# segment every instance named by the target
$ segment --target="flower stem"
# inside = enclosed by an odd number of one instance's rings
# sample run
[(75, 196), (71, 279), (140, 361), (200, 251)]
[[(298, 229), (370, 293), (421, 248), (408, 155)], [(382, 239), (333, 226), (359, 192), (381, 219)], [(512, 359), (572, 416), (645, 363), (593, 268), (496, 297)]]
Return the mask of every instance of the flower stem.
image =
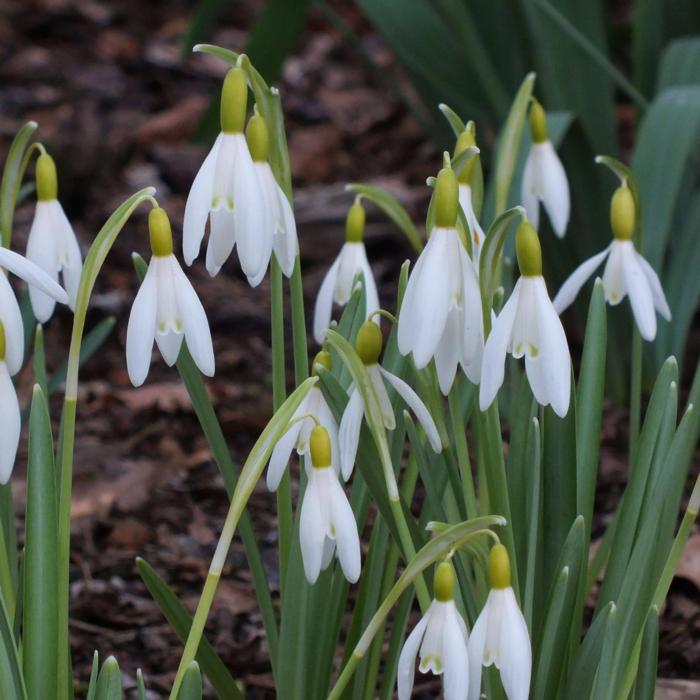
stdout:
[(640, 428), (641, 404), (642, 372), (642, 340), (636, 324), (634, 324), (632, 344), (630, 395), (629, 449), (629, 465), (633, 464), (636, 457), (636, 451)]
[(465, 431), (465, 427), (460, 418), (457, 401), (455, 385), (448, 394), (448, 404), (456, 453), (461, 475), (464, 492), (464, 499), (467, 517), (470, 518), (476, 517), (478, 513), (471, 465)]

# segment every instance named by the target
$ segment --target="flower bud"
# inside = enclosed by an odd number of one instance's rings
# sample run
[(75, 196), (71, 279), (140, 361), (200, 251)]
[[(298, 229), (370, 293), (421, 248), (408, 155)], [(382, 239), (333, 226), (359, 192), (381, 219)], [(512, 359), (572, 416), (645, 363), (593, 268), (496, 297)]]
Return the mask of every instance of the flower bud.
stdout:
[(349, 243), (359, 243), (363, 241), (366, 217), (365, 210), (360, 201), (356, 200), (350, 208), (346, 218), (346, 241)]
[(332, 361), (330, 353), (326, 350), (322, 350), (317, 353), (312, 362), (312, 376), (317, 376), (316, 365), (322, 365), (326, 370), (331, 370), (332, 366)]
[[(454, 153), (455, 157), (459, 155), (467, 149), (476, 145), (475, 135), (469, 128), (465, 128), (458, 138), (456, 144)], [(469, 184), (473, 173), (476, 162), (476, 158), (472, 157), (458, 175), (458, 183), (467, 185)]]
[(246, 129), (246, 138), (249, 150), (253, 161), (258, 162), (267, 162), (269, 154), (269, 133), (264, 118), (259, 114), (254, 114), (248, 122)]
[(4, 325), (1, 321), (0, 324), (0, 362), (4, 362), (6, 355), (6, 339)]
[(244, 129), (247, 106), (248, 89), (246, 73), (242, 68), (236, 67), (229, 70), (224, 80), (222, 88), (220, 113), (221, 129), (224, 133), (242, 133)]
[(57, 176), (55, 164), (53, 158), (47, 153), (43, 153), (37, 158), (35, 176), (38, 201), (52, 201), (57, 199)]
[(490, 585), (492, 589), (502, 589), (509, 588), (511, 584), (511, 571), (509, 558), (507, 550), (505, 546), (499, 543), (490, 549), (488, 560), (488, 570)]
[(524, 221), (519, 224), (516, 233), (516, 252), (521, 275), (528, 277), (542, 276), (542, 262), (541, 249), (538, 234), (529, 222)]
[(452, 600), (454, 596), (454, 590), (456, 578), (454, 569), (452, 565), (449, 561), (443, 561), (437, 566), (434, 577), (434, 598), (439, 602), (447, 602)]
[(459, 203), (458, 184), (454, 171), (450, 168), (443, 168), (439, 171), (435, 187), (434, 198), (435, 226), (442, 228), (455, 228), (457, 219)]
[(328, 432), (323, 426), (317, 425), (312, 429), (309, 440), (311, 460), (314, 468), (325, 468), (331, 466), (331, 444)]
[(148, 220), (151, 250), (153, 255), (157, 257), (167, 257), (173, 253), (173, 243), (171, 227), (168, 216), (164, 209), (159, 207), (155, 207), (150, 210)]
[(622, 184), (615, 192), (612, 197), (610, 213), (612, 230), (614, 238), (618, 240), (629, 240), (632, 238), (636, 224), (636, 208), (634, 198), (630, 189), (626, 184)]
[(372, 365), (377, 363), (382, 350), (383, 342), (383, 338), (379, 326), (371, 321), (365, 321), (361, 326), (357, 334), (355, 347), (364, 365)]
[(529, 114), (529, 120), (532, 139), (534, 143), (542, 143), (548, 141), (548, 131), (545, 111), (539, 102), (533, 99)]

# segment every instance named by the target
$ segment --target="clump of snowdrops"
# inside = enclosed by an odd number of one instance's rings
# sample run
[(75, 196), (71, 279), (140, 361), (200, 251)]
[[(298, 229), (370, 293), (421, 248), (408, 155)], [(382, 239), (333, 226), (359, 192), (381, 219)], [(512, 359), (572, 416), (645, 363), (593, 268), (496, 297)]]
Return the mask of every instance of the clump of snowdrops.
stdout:
[[(205, 624), (235, 535), (242, 537), (258, 602), (278, 698), (410, 698), (417, 678), (440, 676), (445, 699), (653, 698), (658, 638), (658, 615), (696, 515), (700, 493), (696, 482), (679, 526), (678, 520), (700, 421), (692, 406), (700, 391), (697, 374), (686, 407), (679, 408), (677, 362), (669, 357), (654, 381), (642, 415), (643, 346), (671, 314), (658, 278), (645, 259), (639, 233), (643, 207), (632, 171), (609, 157), (598, 158), (611, 171), (610, 246), (578, 267), (554, 296), (546, 283), (549, 233), (565, 236), (570, 213), (569, 182), (548, 134), (546, 111), (533, 96), (534, 75), (526, 76), (500, 133), (490, 187), (485, 188), (475, 125), (440, 105), (455, 134), (454, 149), (437, 164), (423, 238), (399, 202), (373, 186), (353, 184), (344, 241), (318, 292), (313, 315), (313, 347), (310, 366), (299, 252), (280, 95), (264, 82), (246, 57), (211, 45), (196, 47), (231, 64), (221, 87), (221, 132), (192, 184), (182, 224), (182, 253), (187, 266), (197, 263), (208, 227), (205, 262), (210, 275), (227, 274), (224, 265), (234, 255), (252, 287), (270, 274), (274, 414), (239, 471), (234, 465), (201, 376), (215, 377), (215, 358), (205, 308), (179, 261), (171, 221), (150, 187), (136, 193), (116, 210), (92, 242), (85, 257), (60, 204), (56, 166), (30, 123), (21, 128), (7, 156), (0, 193), (0, 266), (26, 280), (29, 294), (19, 302), (5, 275), (0, 275), (0, 619), (0, 697), (12, 700), (74, 697), (68, 636), (71, 483), (80, 365), (106, 340), (110, 321), (84, 333), (92, 288), (113, 244), (136, 207), (148, 206), (148, 263), (135, 251), (134, 268), (140, 283), (127, 328), (126, 366), (135, 387), (146, 381), (155, 345), (166, 364), (178, 368), (230, 496), (229, 510), (193, 616), (148, 562), (136, 561), (142, 580), (185, 645), (170, 698), (202, 698), (204, 678), (220, 699), (242, 698), (245, 692), (204, 637)], [(606, 304), (627, 304), (634, 320), (627, 486), (593, 556), (591, 546), (606, 367)], [(381, 307), (364, 238), (367, 203), (386, 213), (415, 249), (416, 259), (404, 264), (388, 309)], [(10, 484), (23, 418), (11, 378), (24, 366), (25, 339), (33, 334), (34, 386), (30, 409), (24, 549), (19, 557)], [(266, 470), (266, 486), (276, 493), (280, 591), (273, 593), (245, 504)], [(65, 370), (47, 378), (42, 325), (49, 322), (57, 303), (70, 305), (75, 319)], [(34, 157), (36, 209), (25, 256), (11, 250), (14, 206), (32, 193), (22, 180)], [(95, 654), (87, 698), (111, 700), (123, 694), (119, 666), (112, 656), (101, 665)], [(589, 304), (577, 374), (559, 314), (578, 297)], [(295, 386), (288, 395), (283, 314), (289, 293)], [(61, 386), (65, 397), (57, 442), (52, 437), (47, 396)], [(520, 206), (504, 207), (512, 187), (520, 192)], [(586, 601), (594, 605), (591, 624), (583, 625)], [(529, 128), (532, 145), (525, 154), (520, 137)], [(137, 696), (146, 698), (144, 679), (137, 674)], [(300, 481), (293, 500), (290, 472)], [(605, 262), (602, 278), (586, 283)]]

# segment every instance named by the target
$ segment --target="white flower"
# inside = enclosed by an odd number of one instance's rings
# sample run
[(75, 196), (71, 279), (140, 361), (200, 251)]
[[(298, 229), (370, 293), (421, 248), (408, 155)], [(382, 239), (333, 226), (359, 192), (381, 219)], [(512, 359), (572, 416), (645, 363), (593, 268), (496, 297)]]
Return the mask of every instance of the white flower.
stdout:
[(471, 259), (478, 277), (480, 253), (485, 236), (484, 232), (478, 221), (473, 207), (471, 186), (460, 182), (459, 185), (459, 202), (468, 224), (471, 235), (472, 254)]
[(189, 266), (198, 255), (208, 216), (210, 220), (210, 234), (206, 258), (207, 269), (212, 276), (216, 275), (237, 244), (241, 268), (252, 286), (258, 285), (264, 275), (271, 255), (274, 224), (272, 210), (263, 191), (258, 173), (254, 165), (243, 130), (247, 97), (246, 74), (239, 68), (233, 68), (227, 74), (222, 92), (222, 130), (196, 176), (186, 202), (183, 226), (183, 256)]
[(24, 357), (24, 329), (21, 312), (14, 292), (5, 274), (5, 270), (9, 271), (25, 280), (31, 288), (37, 288), (60, 303), (68, 304), (68, 294), (43, 270), (33, 263), (17, 253), (0, 246), (0, 321), (4, 327), (6, 350), (6, 361), (9, 373), (12, 376), (20, 370)]
[(15, 389), (6, 360), (6, 337), (3, 325), (0, 321), (0, 414), (3, 418), (0, 422), (0, 484), (7, 484), (13, 471), (21, 430), (21, 415)]
[(188, 349), (200, 371), (209, 377), (214, 375), (214, 357), (210, 330), (204, 309), (194, 289), (182, 270), (172, 251), (172, 236), (167, 215), (163, 209), (153, 208), (149, 215), (149, 224), (153, 254), (146, 274), (133, 304), (128, 324), (126, 346), (128, 373), (133, 385), (140, 386), (146, 378), (150, 365), (154, 339), (167, 365), (172, 366), (177, 360), (183, 339), (186, 339)]
[(521, 274), (510, 297), (495, 320), (485, 345), (479, 400), (481, 410), (485, 411), (492, 403), (504, 379), (505, 353), (511, 353), (516, 359), (525, 356), (526, 373), (535, 398), (542, 405), (550, 404), (555, 413), (561, 417), (565, 416), (569, 408), (571, 375), (571, 361), (565, 333), (558, 315), (549, 297), (544, 279), (541, 274), (541, 254), (537, 235), (528, 222), (522, 222), (518, 229), (516, 243)]
[[(338, 424), (320, 388), (315, 384), (295, 412), (290, 422), (292, 425), (276, 444), (272, 452), (268, 468), (266, 481), (269, 490), (275, 491), (278, 487), (293, 449), (300, 455), (308, 454), (310, 447), (309, 439), (313, 428), (317, 423), (324, 427), (329, 434), (331, 445), (331, 462), (337, 476), (340, 472), (338, 458), (340, 454), (338, 436)], [(330, 353), (321, 350), (313, 361), (312, 369), (319, 363), (330, 370)]]
[(482, 667), (494, 664), (500, 671), (501, 681), (508, 700), (527, 700), (529, 695), (532, 661), (532, 653), (528, 629), (510, 584), (510, 566), (507, 553), (503, 545), (495, 545), (489, 555), (489, 569), (492, 587), (484, 607), (472, 629), (468, 644), (469, 662), (469, 700), (479, 700)]
[[(658, 277), (651, 265), (637, 252), (631, 239), (634, 228), (634, 217), (629, 218), (634, 206), (631, 193), (627, 187), (618, 188), (613, 200), (613, 224), (616, 229), (614, 241), (606, 249), (583, 262), (570, 276), (561, 287), (553, 302), (558, 313), (562, 313), (574, 300), (583, 285), (607, 257), (603, 278), (603, 284), (606, 301), (612, 305), (618, 305), (628, 294), (635, 320), (642, 338), (649, 341), (654, 340), (657, 328), (656, 311), (667, 321), (671, 321), (671, 312)], [(628, 218), (624, 219), (622, 210), (617, 207), (628, 207), (624, 213)], [(620, 218), (615, 217), (615, 211), (620, 212)]]
[(431, 672), (436, 675), (443, 675), (443, 691), (445, 700), (466, 700), (469, 683), (468, 635), (464, 621), (458, 611), (453, 600), (454, 574), (451, 564), (443, 561), (438, 567), (435, 578), (435, 598), (418, 624), (407, 638), (399, 658), (397, 673), (398, 700), (408, 700), (412, 694), (416, 656), (420, 656), (419, 671), (423, 673)]
[(562, 238), (565, 234), (570, 212), (570, 196), (568, 180), (560, 160), (552, 144), (548, 139), (545, 114), (539, 103), (534, 102), (530, 111), (530, 120), (533, 142), (525, 166), (522, 179), (521, 195), (522, 203), (526, 210), (528, 219), (536, 230), (539, 226), (539, 207), (540, 201), (546, 210), (553, 229), (557, 236)]
[(325, 570), (330, 564), (335, 552), (347, 581), (353, 583), (358, 580), (361, 572), (361, 560), (359, 536), (353, 511), (341, 486), (335, 471), (331, 466), (331, 445), (328, 433), (324, 427), (318, 426), (312, 430), (310, 438), (311, 468), (301, 508), (299, 531), (303, 564), (306, 577), (310, 584), (315, 583), (321, 570)]
[[(365, 220), (365, 212), (360, 202), (356, 201), (349, 210), (346, 221), (346, 240), (339, 254), (325, 276), (319, 290), (314, 310), (314, 324), (313, 331), (315, 340), (319, 343), (323, 342), (326, 331), (330, 324), (333, 303), (343, 306), (347, 304), (353, 291), (353, 282), (358, 272), (362, 272), (365, 301), (365, 313), (367, 318), (379, 308), (378, 294), (372, 271), (368, 261), (363, 240)], [(379, 316), (374, 316), (375, 322), (379, 326)]]
[[(425, 431), (432, 448), (437, 453), (441, 452), (442, 446), (438, 430), (430, 413), (416, 392), (405, 382), (379, 365), (378, 360), (382, 347), (382, 333), (375, 324), (367, 321), (359, 329), (356, 341), (356, 349), (365, 366), (370, 378), (374, 395), (378, 406), (384, 427), (388, 430), (394, 430), (396, 426), (394, 414), (384, 381), (389, 383), (415, 414)], [(341, 419), (339, 434), (341, 472), (345, 480), (351, 475), (357, 452), (362, 421), (368, 410), (357, 387), (353, 383), (349, 389), (349, 399)]]

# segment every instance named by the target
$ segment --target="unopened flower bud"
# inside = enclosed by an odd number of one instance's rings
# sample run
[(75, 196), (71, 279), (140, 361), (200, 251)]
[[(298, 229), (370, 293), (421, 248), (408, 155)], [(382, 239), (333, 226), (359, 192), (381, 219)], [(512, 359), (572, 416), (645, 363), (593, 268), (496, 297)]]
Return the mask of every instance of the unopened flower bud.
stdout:
[(317, 376), (316, 365), (322, 365), (326, 370), (331, 370), (332, 366), (332, 361), (330, 353), (326, 350), (322, 350), (317, 353), (312, 362), (312, 376)]
[(542, 260), (541, 249), (538, 234), (529, 222), (524, 221), (519, 224), (516, 233), (516, 252), (521, 275), (528, 277), (542, 276)]
[(264, 118), (259, 114), (254, 114), (248, 122), (246, 129), (246, 138), (249, 150), (253, 161), (258, 162), (267, 162), (269, 154), (269, 133)]
[(328, 468), (331, 464), (331, 442), (328, 432), (325, 427), (318, 425), (312, 429), (309, 441), (312, 465), (316, 468)]
[(505, 546), (499, 543), (494, 546), (489, 552), (488, 565), (488, 570), (490, 585), (492, 589), (502, 589), (509, 588), (511, 584), (511, 571), (509, 558), (507, 550)]
[(47, 153), (43, 153), (37, 158), (35, 177), (36, 181), (37, 197), (40, 202), (49, 201), (57, 200), (57, 176), (55, 164), (53, 158)]
[(545, 111), (540, 103), (533, 99), (529, 114), (529, 120), (532, 139), (534, 143), (542, 143), (548, 141), (548, 131)]
[(450, 168), (444, 168), (439, 171), (435, 187), (434, 199), (435, 225), (441, 228), (455, 228), (457, 219), (459, 204), (458, 183), (454, 171)]
[(236, 67), (229, 70), (224, 80), (222, 88), (220, 113), (221, 129), (223, 133), (240, 133), (244, 131), (247, 103), (248, 91), (246, 73), (242, 68)]
[(452, 600), (454, 596), (454, 590), (456, 578), (454, 569), (451, 563), (447, 561), (442, 561), (436, 569), (434, 579), (434, 598), (439, 602), (447, 602)]
[(614, 238), (618, 240), (629, 240), (632, 238), (636, 224), (636, 208), (634, 198), (630, 189), (625, 183), (615, 191), (612, 198), (610, 213), (612, 230)]
[(360, 201), (355, 201), (349, 210), (346, 219), (346, 241), (349, 243), (359, 243), (363, 241), (366, 217), (365, 210)]
[[(472, 129), (466, 128), (458, 138), (456, 144), (454, 153), (455, 157), (470, 148), (476, 146), (475, 134)], [(472, 157), (458, 175), (458, 183), (469, 185), (475, 166), (476, 158)]]
[(357, 334), (356, 343), (356, 350), (364, 365), (373, 365), (377, 363), (382, 350), (383, 342), (383, 338), (380, 328), (374, 323), (370, 321), (365, 321), (361, 326)]
[(157, 257), (167, 257), (173, 253), (173, 245), (172, 232), (168, 216), (164, 209), (159, 207), (155, 207), (150, 211), (148, 221), (151, 250), (153, 255)]

